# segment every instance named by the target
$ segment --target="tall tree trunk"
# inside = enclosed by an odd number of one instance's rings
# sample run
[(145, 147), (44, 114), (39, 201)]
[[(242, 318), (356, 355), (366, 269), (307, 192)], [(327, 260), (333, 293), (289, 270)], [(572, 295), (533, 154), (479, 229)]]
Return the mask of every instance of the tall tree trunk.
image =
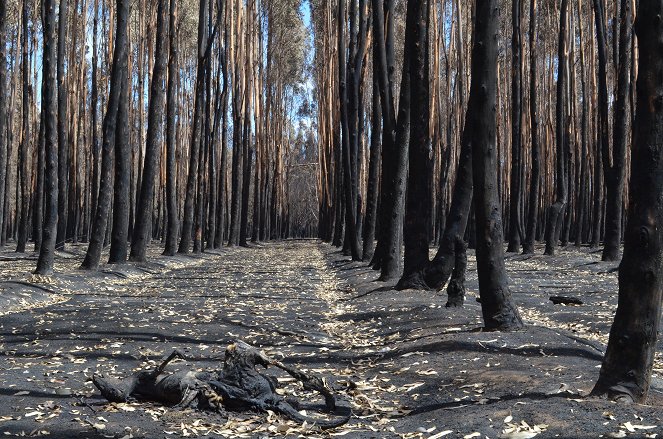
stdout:
[(167, 212), (167, 223), (164, 255), (173, 256), (177, 249), (177, 240), (179, 227), (176, 184), (177, 176), (176, 149), (176, 138), (177, 92), (178, 72), (177, 62), (178, 58), (177, 27), (176, 23), (177, 15), (177, 0), (169, 0), (169, 47), (168, 70), (166, 123), (166, 190)]
[(189, 252), (191, 246), (198, 172), (199, 160), (199, 149), (200, 143), (203, 107), (204, 103), (205, 49), (207, 45), (207, 0), (201, 0), (199, 8), (198, 41), (198, 54), (197, 61), (196, 82), (194, 94), (194, 109), (193, 118), (191, 126), (191, 137), (189, 155), (189, 164), (186, 187), (183, 217), (182, 230), (178, 249), (178, 253), (185, 254)]
[[(129, 222), (131, 170), (130, 155), (131, 149), (128, 114), (129, 107), (130, 85), (126, 58), (122, 63), (121, 78), (120, 85), (121, 89), (117, 112), (117, 119), (115, 131), (115, 169), (114, 190), (113, 215), (109, 263), (114, 264), (126, 263), (128, 250), (128, 238)], [(125, 52), (121, 55), (126, 57)]]
[(99, 189), (99, 174), (100, 152), (100, 145), (98, 137), (98, 93), (98, 47), (97, 36), (98, 32), (99, 0), (94, 0), (93, 34), (92, 53), (92, 68), (91, 91), (91, 114), (92, 148), (92, 179), (91, 186), (92, 192), (91, 196), (90, 209), (92, 213), (96, 212), (97, 201)]
[(6, 167), (8, 146), (7, 125), (8, 91), (8, 76), (6, 58), (7, 60), (7, 2), (3, 1), (0, 4), (0, 59), (6, 62), (0, 62), (0, 204), (0, 230), (4, 229), (5, 219), (4, 201), (5, 199)]
[[(157, 43), (156, 47), (150, 92), (150, 98), (148, 112), (148, 124), (146, 140), (146, 147), (144, 165), (141, 180), (141, 188), (139, 196), (139, 204), (142, 208), (136, 212), (136, 218), (132, 236), (130, 260), (135, 261), (144, 261), (146, 257), (146, 249), (151, 237), (151, 229), (155, 180), (161, 149), (159, 138), (163, 126), (164, 84), (167, 61), (167, 44)], [(167, 0), (158, 0), (156, 42), (166, 42), (168, 28), (168, 11)]]
[(116, 143), (116, 138), (118, 114), (122, 92), (122, 84), (128, 80), (122, 77), (127, 75), (128, 41), (128, 0), (116, 0), (116, 28), (110, 88), (106, 112), (103, 123), (102, 134), (102, 156), (99, 195), (93, 223), (90, 241), (85, 258), (81, 268), (94, 269), (98, 267), (105, 240), (113, 190), (112, 182), (113, 178), (113, 149)]
[(663, 139), (663, 107), (659, 99), (663, 91), (663, 83), (651, 79), (663, 77), (663, 59), (660, 55), (660, 49), (663, 45), (663, 0), (640, 0), (637, 12), (636, 32), (639, 45), (637, 91), (637, 105), (633, 133), (633, 169), (638, 171), (631, 174), (629, 197), (629, 208), (623, 257), (619, 269), (619, 295), (617, 311), (610, 333), (607, 349), (593, 394), (607, 394), (613, 397), (624, 397), (643, 404), (649, 390), (658, 330), (661, 316), (661, 302), (663, 290), (663, 267), (660, 262), (663, 257)]
[(67, 127), (68, 115), (67, 106), (68, 90), (65, 75), (65, 68), (67, 40), (68, 0), (60, 0), (59, 8), (58, 27), (57, 56), (57, 72), (58, 92), (57, 96), (58, 104), (57, 126), (58, 134), (58, 180), (59, 188), (56, 248), (60, 250), (64, 249), (66, 240), (68, 216), (69, 164), (70, 163), (68, 133)]
[(512, 300), (505, 268), (502, 232), (501, 210), (498, 194), (496, 131), (497, 46), (498, 36), (498, 13), (497, 0), (476, 0), (471, 70), (472, 76), (471, 87), (466, 119), (466, 126), (470, 133), (472, 147), (474, 192), (477, 232), (477, 246), (476, 253), (482, 311), (485, 327), (490, 330), (512, 330), (522, 327), (522, 320)]
[(43, 232), (43, 240), (35, 273), (42, 275), (52, 275), (54, 262), (58, 207), (58, 169), (56, 113), (57, 104), (56, 99), (56, 40), (55, 17), (55, 0), (42, 0), (43, 38), (43, 74), (46, 78), (42, 90), (42, 107), (45, 112), (45, 154), (46, 160), (44, 185), (46, 189)]
[(29, 96), (30, 84), (29, 71), (30, 65), (28, 49), (29, 33), (28, 23), (29, 11), (28, 0), (22, 0), (22, 36), (22, 117), (21, 140), (19, 152), (18, 161), (20, 180), (21, 197), (20, 202), (20, 210), (18, 213), (18, 230), (17, 247), (16, 251), (21, 253), (25, 252), (27, 239), (29, 198), (28, 179), (28, 154), (30, 139), (30, 101)]
[(521, 182), (522, 124), (522, 71), (523, 67), (522, 50), (521, 20), (522, 0), (513, 0), (512, 5), (512, 85), (511, 128), (511, 164), (510, 187), (509, 235), (508, 252), (518, 252), (520, 248), (522, 231), (521, 218), (521, 207), (522, 191)]
[(431, 206), (429, 192), (429, 181), (432, 170), (432, 163), (429, 157), (430, 139), (429, 79), (427, 58), (428, 40), (427, 2), (423, 0), (414, 0), (408, 2), (405, 42), (405, 50), (409, 55), (410, 97), (411, 141), (408, 149), (409, 175), (407, 181), (407, 197), (403, 231), (404, 245), (404, 267), (402, 276), (396, 288), (426, 288), (421, 269), (429, 263), (428, 249)]
[(560, 23), (559, 34), (557, 88), (556, 117), (556, 173), (555, 177), (556, 199), (549, 209), (547, 222), (545, 255), (554, 255), (562, 225), (565, 211), (568, 201), (568, 179), (567, 175), (565, 137), (567, 135), (565, 126), (566, 122), (566, 111), (565, 84), (567, 73), (567, 48), (568, 0), (562, 0), (560, 11)]
[[(631, 46), (631, 0), (621, 0), (618, 79), (613, 128), (613, 141), (612, 156), (609, 149), (607, 130), (607, 120), (603, 121), (607, 114), (607, 86), (604, 76), (606, 65), (605, 54), (601, 57), (601, 44), (605, 45), (605, 37), (601, 31), (597, 32), (599, 45), (599, 64), (604, 66), (599, 69), (600, 107), (603, 162), (606, 191), (606, 210), (604, 247), (601, 260), (608, 261), (615, 261), (619, 259), (619, 249), (621, 240), (623, 197), (624, 187), (627, 131), (629, 115), (629, 109)], [(601, 0), (595, 0), (595, 15), (603, 17)]]
[(529, 98), (531, 150), (531, 169), (530, 186), (528, 196), (528, 204), (527, 227), (523, 251), (524, 254), (533, 254), (536, 235), (536, 231), (539, 214), (540, 180), (540, 165), (541, 165), (538, 129), (537, 86), (538, 79), (537, 74), (537, 44), (538, 32), (536, 8), (536, 0), (530, 0), (530, 7), (529, 41), (530, 47), (530, 94)]
[[(369, 261), (373, 256), (375, 244), (375, 234), (379, 193), (378, 192), (381, 148), (382, 118), (378, 79), (374, 76), (373, 83), (372, 112), (371, 143), (367, 190), (366, 215), (364, 228), (362, 256), (364, 261)], [(374, 55), (374, 59), (377, 59), (377, 55)], [(374, 52), (378, 51), (374, 47)]]
[[(347, 66), (349, 64), (346, 54), (347, 51), (345, 39), (345, 8), (346, 0), (339, 0), (338, 19), (338, 35), (339, 77), (339, 90), (341, 113), (341, 142), (344, 183), (344, 192), (346, 233), (345, 238), (349, 246), (353, 260), (360, 260), (359, 247), (356, 223), (356, 198), (354, 197), (355, 191), (356, 180), (353, 180), (353, 166), (351, 149), (352, 147), (350, 127), (349, 102)], [(349, 56), (351, 60), (354, 53), (350, 52)], [(354, 16), (355, 11), (350, 11), (350, 15)]]

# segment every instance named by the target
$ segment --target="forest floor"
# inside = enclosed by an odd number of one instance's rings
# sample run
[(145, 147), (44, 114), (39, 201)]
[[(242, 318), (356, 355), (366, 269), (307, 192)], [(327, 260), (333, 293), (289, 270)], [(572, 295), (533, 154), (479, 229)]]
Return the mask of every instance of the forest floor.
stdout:
[[(395, 292), (390, 285), (374, 281), (378, 274), (360, 263), (351, 263), (335, 249), (315, 241), (287, 241), (248, 248), (231, 248), (198, 256), (163, 258), (152, 248), (150, 263), (105, 268), (92, 274), (78, 270), (85, 246), (70, 246), (68, 252), (58, 254), (55, 277), (33, 277), (34, 254), (22, 259), (10, 251), (0, 252), (0, 391), (0, 435), (63, 438), (288, 437), (525, 438), (661, 437), (663, 433), (663, 363), (658, 360), (648, 405), (624, 405), (586, 397), (596, 379), (616, 302), (617, 281), (616, 264), (600, 263), (600, 254), (585, 248), (560, 250), (557, 257), (506, 255), (513, 294), (528, 327), (513, 333), (482, 332), (475, 260), (471, 251), (468, 272), (468, 297), (462, 309), (445, 309), (445, 295), (420, 291)], [(347, 425), (324, 433), (273, 416), (253, 413), (215, 413), (173, 409), (150, 403), (106, 404), (88, 378), (95, 372), (122, 377), (136, 369), (148, 367), (177, 347), (187, 353), (187, 360), (172, 363), (170, 370), (185, 368), (219, 369), (226, 346), (240, 338), (287, 362), (328, 378), (344, 403), (353, 407), (353, 417)], [(547, 299), (552, 295), (578, 296), (585, 304), (578, 306), (554, 305)], [(306, 399), (312, 396), (284, 378), (285, 392)]]

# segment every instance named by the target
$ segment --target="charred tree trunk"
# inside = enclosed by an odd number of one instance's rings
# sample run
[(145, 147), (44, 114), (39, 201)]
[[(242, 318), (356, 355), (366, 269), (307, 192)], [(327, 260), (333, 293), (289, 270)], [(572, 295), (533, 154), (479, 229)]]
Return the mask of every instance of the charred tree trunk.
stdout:
[[(5, 220), (4, 209), (6, 174), (6, 167), (8, 146), (7, 125), (8, 94), (8, 83), (7, 62), (0, 62), (0, 204), (0, 230), (4, 229)], [(7, 60), (7, 2), (4, 1), (0, 3), (0, 60)], [(41, 221), (38, 225), (41, 229)]]
[(521, 201), (522, 197), (521, 178), (522, 118), (522, 51), (521, 18), (522, 0), (513, 0), (512, 7), (512, 96), (511, 119), (512, 128), (511, 145), (511, 152), (512, 156), (511, 165), (510, 188), (509, 235), (508, 252), (518, 252), (520, 248), (522, 232), (521, 217)]
[(194, 218), (196, 193), (199, 162), (199, 153), (202, 119), (202, 114), (204, 102), (204, 89), (205, 67), (204, 56), (207, 43), (207, 21), (206, 17), (207, 11), (206, 0), (200, 1), (199, 12), (198, 37), (198, 54), (195, 91), (194, 98), (194, 109), (193, 118), (191, 126), (191, 137), (189, 155), (189, 163), (184, 205), (182, 229), (178, 251), (178, 253), (186, 254), (190, 251)]
[(546, 255), (554, 255), (562, 225), (565, 211), (568, 201), (568, 179), (567, 175), (565, 137), (567, 135), (565, 126), (566, 120), (566, 110), (565, 87), (567, 72), (567, 48), (568, 0), (562, 0), (560, 12), (560, 21), (558, 55), (557, 95), (556, 110), (556, 173), (555, 177), (556, 199), (548, 212), (548, 221), (546, 233)]
[[(353, 166), (351, 149), (352, 143), (350, 128), (349, 100), (347, 70), (348, 60), (346, 55), (347, 50), (345, 39), (345, 6), (346, 0), (339, 0), (338, 19), (339, 88), (341, 121), (341, 141), (344, 184), (345, 220), (346, 228), (345, 239), (349, 247), (353, 260), (361, 260), (358, 241), (356, 220), (357, 214), (355, 192), (356, 180), (353, 179)], [(353, 55), (351, 51), (349, 55), (351, 61)], [(355, 12), (351, 10), (350, 14), (354, 16)]]
[(428, 249), (431, 212), (431, 205), (429, 191), (429, 181), (432, 170), (432, 162), (429, 157), (430, 141), (429, 125), (430, 121), (428, 59), (427, 55), (428, 45), (428, 34), (427, 5), (425, 0), (410, 0), (408, 4), (405, 45), (409, 60), (410, 92), (410, 144), (408, 148), (409, 174), (407, 181), (407, 196), (403, 230), (404, 246), (404, 267), (402, 276), (397, 285), (398, 289), (412, 288), (425, 290), (426, 286), (420, 269), (429, 263)]
[(117, 112), (117, 118), (115, 130), (115, 168), (113, 214), (109, 263), (114, 264), (126, 263), (128, 250), (129, 212), (130, 204), (130, 181), (131, 165), (130, 161), (131, 145), (130, 141), (128, 112), (129, 108), (130, 85), (126, 56), (126, 52), (121, 55), (126, 58), (122, 61), (121, 80), (121, 89)]
[(35, 274), (48, 275), (53, 272), (58, 208), (58, 169), (56, 113), (57, 106), (56, 95), (57, 84), (56, 79), (56, 51), (55, 0), (42, 0), (43, 40), (43, 73), (45, 77), (44, 86), (42, 90), (42, 109), (46, 112), (45, 121), (45, 154), (46, 160), (44, 185), (46, 189), (45, 194), (44, 220), (43, 227), (43, 239)]
[[(136, 218), (132, 236), (130, 260), (135, 261), (144, 261), (146, 257), (146, 249), (151, 237), (151, 228), (155, 180), (161, 149), (159, 138), (163, 126), (164, 87), (167, 59), (166, 44), (157, 44), (156, 47), (150, 92), (150, 98), (148, 112), (148, 124), (146, 140), (146, 150), (138, 204), (142, 208), (136, 212)], [(156, 34), (157, 42), (166, 42), (168, 27), (168, 9), (166, 0), (159, 0), (157, 14), (157, 30)]]
[(375, 77), (373, 83), (372, 112), (371, 144), (367, 191), (366, 214), (363, 237), (363, 247), (362, 252), (363, 260), (367, 262), (373, 257), (375, 242), (376, 219), (377, 215), (378, 199), (379, 195), (378, 190), (381, 147), (382, 117), (378, 80)]
[(64, 249), (66, 240), (68, 215), (69, 167), (70, 162), (67, 123), (68, 119), (67, 112), (67, 106), (68, 92), (65, 77), (65, 65), (67, 38), (67, 30), (68, 0), (60, 0), (59, 7), (57, 52), (58, 113), (57, 118), (58, 142), (58, 182), (59, 186), (58, 209), (56, 248), (60, 250)]
[(18, 229), (17, 246), (16, 251), (21, 253), (25, 252), (27, 239), (29, 199), (28, 178), (28, 154), (30, 139), (30, 120), (29, 101), (30, 88), (29, 69), (30, 64), (28, 51), (29, 31), (28, 22), (29, 11), (28, 0), (23, 0), (22, 5), (21, 21), (22, 29), (22, 100), (22, 117), (21, 140), (18, 159), (21, 195), (20, 208), (18, 212)]
[(166, 122), (166, 191), (167, 213), (167, 223), (164, 255), (173, 256), (177, 249), (177, 240), (179, 228), (176, 181), (177, 177), (176, 150), (176, 130), (177, 98), (176, 93), (178, 78), (177, 56), (178, 52), (176, 17), (177, 17), (177, 0), (170, 0), (169, 11), (169, 47)]
[(523, 327), (519, 313), (512, 300), (505, 268), (502, 232), (501, 210), (498, 193), (496, 134), (496, 114), (498, 15), (497, 0), (476, 0), (476, 6), (471, 69), (472, 79), (465, 127), (470, 131), (470, 141), (472, 145), (474, 194), (477, 231), (476, 235), (477, 243), (476, 255), (482, 311), (485, 327), (490, 330), (511, 330)]
[(659, 99), (663, 91), (663, 83), (651, 79), (663, 77), (663, 59), (660, 55), (660, 49), (663, 45), (663, 2), (640, 0), (637, 13), (636, 30), (639, 46), (636, 115), (634, 125), (633, 168), (639, 171), (632, 173), (629, 194), (629, 208), (623, 257), (619, 269), (619, 300), (614, 322), (611, 329), (607, 349), (593, 394), (607, 394), (612, 397), (622, 397), (641, 403), (645, 402), (649, 390), (661, 312), (661, 302), (663, 290), (663, 267), (660, 263), (663, 253), (663, 163), (663, 107)]
[(127, 75), (128, 44), (127, 40), (128, 24), (128, 0), (116, 0), (116, 28), (110, 90), (106, 113), (104, 118), (102, 134), (102, 157), (99, 195), (93, 223), (90, 241), (85, 258), (81, 268), (94, 269), (98, 267), (106, 235), (107, 225), (110, 211), (113, 188), (112, 184), (113, 160), (113, 148), (116, 142), (117, 123), (123, 83), (129, 80), (122, 77)]
[[(601, 56), (601, 47), (605, 48), (605, 38), (602, 31), (597, 32), (599, 47), (599, 85), (601, 98), (599, 102), (601, 119), (601, 128), (604, 175), (606, 190), (606, 212), (604, 245), (602, 260), (607, 261), (615, 261), (619, 259), (619, 249), (621, 241), (622, 221), (622, 212), (625, 172), (626, 145), (629, 109), (631, 47), (631, 0), (622, 0), (620, 11), (619, 56), (617, 93), (615, 105), (612, 156), (608, 148), (607, 120), (603, 121), (607, 114), (607, 86), (605, 78), (606, 63), (605, 54)], [(603, 17), (601, 0), (595, 0), (596, 15)]]
[(536, 0), (530, 0), (530, 19), (529, 32), (530, 54), (530, 87), (529, 106), (531, 126), (531, 180), (528, 197), (528, 204), (527, 227), (523, 251), (524, 254), (533, 254), (536, 235), (536, 231), (539, 214), (540, 174), (540, 152), (538, 132), (537, 84), (538, 80), (537, 73), (537, 67), (536, 48), (538, 35), (538, 31), (536, 9)]

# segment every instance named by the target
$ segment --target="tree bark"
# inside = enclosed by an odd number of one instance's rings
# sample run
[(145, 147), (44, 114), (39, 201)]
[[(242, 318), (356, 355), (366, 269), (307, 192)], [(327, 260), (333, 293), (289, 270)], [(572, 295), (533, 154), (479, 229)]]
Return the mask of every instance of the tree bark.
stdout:
[(116, 27), (113, 60), (110, 89), (106, 113), (104, 118), (102, 132), (102, 157), (99, 194), (92, 229), (90, 241), (85, 258), (82, 264), (82, 268), (89, 269), (94, 269), (98, 267), (105, 239), (113, 191), (112, 181), (113, 163), (113, 149), (116, 142), (117, 123), (123, 82), (128, 81), (122, 76), (127, 74), (128, 41), (128, 0), (116, 0)]
[(177, 99), (176, 92), (178, 80), (178, 69), (177, 64), (178, 58), (177, 27), (176, 23), (177, 15), (177, 0), (169, 0), (169, 45), (166, 122), (166, 186), (167, 220), (165, 247), (163, 254), (170, 256), (174, 255), (177, 249), (177, 242), (179, 226), (177, 199), (177, 188), (176, 184), (177, 176), (176, 149), (176, 129)]
[(663, 77), (663, 59), (660, 55), (660, 49), (663, 45), (663, 1), (641, 0), (638, 7), (635, 29), (639, 44), (636, 115), (634, 124), (633, 169), (639, 170), (631, 175), (629, 195), (629, 208), (623, 257), (619, 269), (619, 294), (617, 311), (610, 333), (608, 345), (597, 382), (592, 392), (594, 395), (607, 394), (612, 397), (622, 397), (644, 404), (649, 390), (661, 312), (661, 302), (663, 290), (663, 267), (660, 263), (663, 253), (663, 154), (663, 108), (660, 97), (663, 92), (663, 83), (651, 79)]
[(44, 183), (46, 190), (44, 214), (43, 239), (35, 273), (42, 275), (52, 275), (54, 261), (58, 207), (58, 169), (56, 111), (57, 105), (55, 92), (57, 88), (56, 77), (56, 40), (55, 17), (55, 0), (42, 0), (43, 40), (43, 73), (45, 77), (44, 86), (42, 90), (42, 103), (43, 109), (46, 113), (45, 120), (45, 176)]
[(18, 213), (18, 229), (17, 246), (16, 251), (21, 253), (25, 252), (27, 239), (29, 199), (28, 178), (28, 154), (30, 139), (30, 113), (29, 109), (30, 101), (29, 97), (30, 91), (30, 83), (29, 74), (30, 64), (28, 51), (29, 45), (29, 31), (28, 22), (29, 11), (28, 0), (22, 0), (22, 17), (21, 21), (22, 29), (21, 37), (22, 55), (22, 117), (21, 140), (18, 159), (21, 195), (20, 202), (20, 207)]
[[(163, 126), (164, 87), (167, 59), (167, 45), (162, 43), (156, 45), (148, 112), (148, 126), (147, 130), (145, 158), (141, 181), (141, 187), (138, 204), (142, 208), (136, 212), (136, 218), (132, 238), (130, 257), (131, 261), (144, 261), (146, 257), (146, 249), (151, 237), (151, 229), (155, 180), (161, 149), (159, 138)], [(165, 0), (158, 0), (156, 42), (166, 42), (168, 27), (168, 8)]]
[(502, 232), (501, 210), (498, 193), (496, 133), (496, 110), (498, 13), (497, 0), (476, 0), (475, 21), (471, 67), (472, 79), (465, 127), (470, 131), (470, 141), (472, 145), (474, 193), (477, 233), (476, 232), (477, 246), (476, 252), (479, 286), (483, 318), (487, 330), (514, 330), (522, 327), (522, 320), (512, 300), (505, 268)]
[(406, 51), (409, 55), (410, 97), (410, 144), (408, 148), (409, 175), (407, 179), (407, 196), (403, 230), (404, 246), (404, 264), (402, 276), (397, 285), (398, 289), (412, 288), (417, 289), (426, 287), (420, 268), (429, 264), (429, 242), (428, 235), (430, 226), (431, 206), (429, 192), (429, 181), (432, 170), (432, 164), (429, 155), (431, 141), (429, 130), (430, 117), (428, 61), (427, 55), (428, 45), (427, 1), (423, 0), (413, 0), (408, 2), (405, 44)]
[(568, 179), (567, 175), (565, 139), (567, 134), (565, 126), (566, 122), (565, 82), (567, 78), (567, 48), (568, 0), (562, 0), (560, 11), (560, 23), (559, 34), (557, 88), (556, 119), (556, 173), (555, 177), (556, 199), (549, 209), (547, 222), (545, 255), (554, 255), (557, 246), (566, 207), (568, 203)]
[[(8, 89), (8, 75), (6, 62), (1, 62), (0, 65), (0, 204), (0, 230), (4, 230), (5, 220), (5, 211), (4, 207), (6, 176), (6, 168), (8, 145), (7, 127)], [(0, 59), (7, 60), (7, 2), (3, 1), (0, 4)], [(42, 227), (40, 222), (39, 227)]]
[(128, 112), (130, 91), (126, 53), (122, 53), (125, 59), (121, 61), (120, 82), (121, 89), (117, 112), (117, 120), (115, 130), (115, 168), (113, 214), (109, 263), (114, 264), (123, 264), (127, 261), (130, 197), (130, 159), (131, 145), (130, 141)]
[(536, 7), (536, 0), (530, 0), (530, 18), (529, 33), (530, 55), (530, 88), (529, 105), (531, 129), (531, 179), (528, 197), (528, 204), (527, 227), (525, 241), (523, 244), (523, 254), (533, 254), (536, 235), (536, 231), (539, 214), (540, 176), (540, 152), (538, 130), (537, 85), (538, 80), (537, 73), (537, 64), (536, 49), (538, 34)]
[(70, 163), (68, 133), (67, 127), (68, 115), (67, 104), (68, 92), (65, 74), (65, 67), (67, 40), (68, 0), (60, 0), (59, 7), (57, 53), (57, 74), (58, 92), (57, 96), (58, 106), (57, 124), (58, 136), (58, 182), (59, 186), (58, 197), (58, 210), (56, 248), (60, 250), (64, 249), (66, 240), (68, 216), (69, 164)]
[(364, 228), (362, 253), (363, 261), (368, 262), (373, 256), (375, 245), (375, 235), (379, 192), (378, 194), (381, 146), (382, 118), (378, 79), (374, 77), (373, 84), (371, 140), (369, 170), (368, 174), (367, 193), (366, 215)]
[(510, 187), (509, 235), (508, 252), (518, 252), (520, 248), (522, 231), (521, 218), (521, 201), (522, 197), (521, 180), (522, 116), (522, 70), (523, 66), (522, 51), (521, 18), (522, 0), (512, 0), (512, 75), (511, 140), (511, 164)]
[[(603, 122), (603, 117), (607, 117), (607, 85), (600, 71), (605, 71), (605, 56), (601, 56), (601, 42), (605, 43), (604, 38), (599, 37), (599, 64), (603, 58), (603, 69), (599, 69), (600, 104), (603, 161), (606, 190), (606, 210), (604, 247), (601, 260), (608, 261), (615, 261), (619, 259), (619, 249), (621, 241), (623, 197), (624, 187), (627, 132), (629, 116), (630, 72), (631, 54), (631, 0), (621, 0), (619, 43), (619, 58), (617, 92), (614, 115), (612, 156), (610, 154), (607, 135), (603, 130), (607, 130), (607, 120)], [(596, 15), (603, 17), (601, 0), (595, 0)], [(606, 86), (605, 92), (601, 87)]]

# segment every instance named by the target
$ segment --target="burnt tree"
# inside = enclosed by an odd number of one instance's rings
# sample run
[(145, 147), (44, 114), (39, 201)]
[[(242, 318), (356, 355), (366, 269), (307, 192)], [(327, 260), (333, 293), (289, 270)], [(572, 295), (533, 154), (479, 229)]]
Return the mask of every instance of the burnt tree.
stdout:
[(497, 0), (477, 0), (476, 5), (471, 68), (472, 78), (466, 120), (466, 128), (469, 132), (472, 154), (477, 246), (476, 252), (479, 286), (482, 310), (485, 327), (490, 330), (512, 330), (522, 327), (522, 322), (517, 309), (513, 303), (509, 289), (504, 260), (501, 213), (498, 191), (496, 132), (497, 53), (498, 13)]
[[(131, 249), (129, 258), (133, 261), (144, 261), (146, 257), (146, 251), (151, 235), (155, 179), (159, 164), (161, 146), (159, 139), (163, 124), (164, 90), (164, 84), (167, 60), (167, 44), (158, 43), (156, 47), (150, 92), (150, 98), (148, 112), (148, 122), (145, 157), (138, 204), (142, 208), (136, 212), (136, 218), (132, 235)], [(159, 0), (157, 12), (157, 30), (156, 34), (157, 42), (166, 42), (168, 26), (168, 13), (167, 0)]]
[(42, 0), (43, 40), (43, 74), (45, 78), (42, 90), (42, 109), (45, 113), (45, 129), (44, 133), (45, 163), (44, 185), (45, 189), (44, 219), (43, 226), (43, 238), (35, 274), (48, 275), (53, 272), (57, 223), (58, 195), (58, 169), (56, 111), (57, 106), (56, 97), (56, 51), (55, 0)]
[(598, 380), (592, 392), (595, 395), (607, 394), (612, 397), (621, 397), (641, 403), (645, 401), (649, 390), (661, 312), (661, 302), (663, 290), (663, 267), (660, 262), (663, 257), (663, 132), (663, 106), (660, 97), (663, 93), (663, 83), (655, 79), (663, 77), (663, 58), (659, 55), (663, 44), (663, 0), (640, 0), (637, 11), (635, 28), (639, 46), (636, 114), (633, 130), (634, 137), (632, 158), (633, 168), (639, 170), (631, 174), (627, 225), (624, 240), (624, 253), (619, 269), (619, 292), (618, 305)]
[(548, 210), (548, 220), (546, 232), (546, 242), (545, 255), (554, 255), (558, 241), (568, 201), (568, 178), (567, 173), (565, 139), (566, 134), (565, 121), (566, 115), (565, 82), (567, 78), (567, 46), (568, 0), (562, 0), (560, 11), (560, 26), (559, 30), (556, 109), (556, 163), (555, 186), (556, 197), (554, 202)]
[(90, 241), (85, 258), (81, 268), (94, 269), (98, 267), (106, 235), (113, 191), (113, 177), (114, 147), (116, 143), (116, 133), (118, 129), (118, 114), (122, 92), (123, 83), (128, 83), (127, 75), (128, 39), (128, 0), (116, 0), (116, 27), (110, 92), (102, 129), (102, 151), (99, 194), (93, 220)]

